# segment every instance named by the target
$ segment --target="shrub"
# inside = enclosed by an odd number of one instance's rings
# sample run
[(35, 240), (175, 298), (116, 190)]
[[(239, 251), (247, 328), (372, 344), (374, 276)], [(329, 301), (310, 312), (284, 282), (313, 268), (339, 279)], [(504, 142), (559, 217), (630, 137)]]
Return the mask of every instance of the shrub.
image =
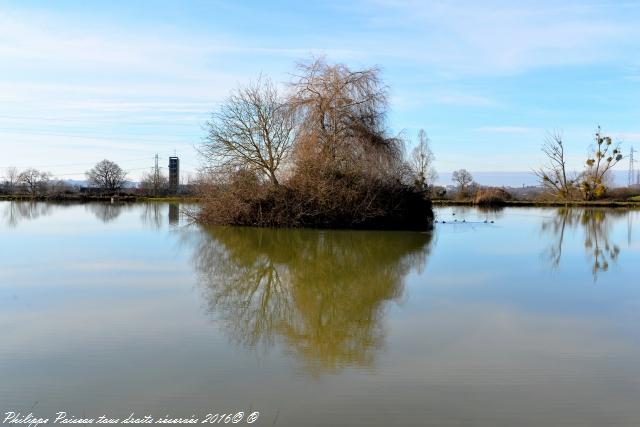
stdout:
[(278, 227), (320, 227), (366, 229), (377, 229), (381, 228), (426, 230), (430, 228), (433, 220), (430, 200), (421, 192), (409, 186), (382, 182), (372, 182), (363, 177), (351, 176), (316, 177), (308, 179), (298, 176), (286, 184), (275, 186), (260, 182), (255, 175), (249, 172), (235, 173), (231, 181), (208, 187), (199, 217), (205, 222), (222, 225), (236, 225)]
[(511, 200), (511, 196), (508, 192), (503, 189), (499, 188), (482, 188), (477, 191), (474, 200), (474, 204), (481, 205), (498, 205), (505, 204), (506, 201)]
[(625, 200), (633, 198), (635, 196), (640, 196), (640, 188), (628, 187), (619, 187), (615, 188), (609, 188), (605, 197), (618, 200)]

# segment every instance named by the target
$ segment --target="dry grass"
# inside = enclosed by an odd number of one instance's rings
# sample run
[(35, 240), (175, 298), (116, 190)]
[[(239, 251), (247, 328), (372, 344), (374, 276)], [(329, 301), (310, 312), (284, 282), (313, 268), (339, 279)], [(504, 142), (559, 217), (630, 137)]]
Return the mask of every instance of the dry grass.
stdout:
[(511, 195), (503, 189), (499, 188), (482, 188), (477, 191), (474, 198), (473, 203), (479, 205), (503, 205), (508, 201), (512, 199)]

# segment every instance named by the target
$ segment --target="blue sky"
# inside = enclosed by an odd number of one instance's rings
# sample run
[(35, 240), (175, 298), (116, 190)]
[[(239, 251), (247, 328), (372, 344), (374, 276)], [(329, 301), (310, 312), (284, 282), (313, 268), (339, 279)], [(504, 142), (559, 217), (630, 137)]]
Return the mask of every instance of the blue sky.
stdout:
[(62, 178), (83, 178), (83, 172), (104, 157), (120, 162), (134, 179), (153, 165), (153, 156), (158, 153), (164, 166), (174, 151), (181, 157), (184, 174), (195, 170), (200, 162), (193, 147), (203, 138), (202, 123), (230, 89), (263, 73), (284, 84), (288, 81), (295, 62), (319, 55), (357, 67), (377, 65), (381, 68), (391, 94), (390, 127), (413, 138), (420, 127), (430, 135), (438, 169), (442, 174), (463, 167), (473, 171), (529, 171), (541, 163), (540, 145), (548, 131), (561, 130), (566, 138), (572, 168), (580, 169), (595, 127), (600, 123), (606, 133), (623, 142), (625, 155), (633, 144), (640, 150), (640, 2), (622, 1), (449, 2), (376, 0), (311, 2), (295, 1), (169, 1), (0, 1), (0, 169), (9, 166), (43, 168)]

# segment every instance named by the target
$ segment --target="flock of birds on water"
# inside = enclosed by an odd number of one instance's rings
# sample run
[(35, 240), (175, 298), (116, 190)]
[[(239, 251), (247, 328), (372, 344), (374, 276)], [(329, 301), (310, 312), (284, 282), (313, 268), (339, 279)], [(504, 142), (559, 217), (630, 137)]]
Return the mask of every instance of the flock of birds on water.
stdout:
[[(449, 221), (449, 223), (465, 223), (468, 222), (464, 219), (463, 219), (460, 221), (457, 220), (459, 219), (454, 219), (453, 221)], [(433, 221), (436, 223), (440, 223), (445, 224), (448, 222), (444, 220), (438, 221), (437, 219)], [(490, 220), (486, 219), (482, 222), (485, 223), (489, 223), (493, 224), (494, 222), (494, 220)], [(454, 216), (457, 214), (453, 213), (451, 214)]]

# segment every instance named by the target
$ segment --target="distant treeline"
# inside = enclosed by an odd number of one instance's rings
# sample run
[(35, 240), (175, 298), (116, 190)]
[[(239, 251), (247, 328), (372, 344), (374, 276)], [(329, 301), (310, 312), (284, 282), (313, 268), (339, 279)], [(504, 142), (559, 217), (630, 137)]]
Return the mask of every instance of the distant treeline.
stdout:
[(6, 168), (3, 178), (0, 182), (0, 195), (54, 199), (76, 199), (86, 197), (102, 197), (119, 196), (123, 197), (144, 196), (166, 196), (180, 194), (189, 195), (194, 193), (194, 184), (181, 185), (173, 189), (169, 188), (168, 178), (160, 173), (149, 173), (144, 175), (139, 183), (132, 183), (127, 180), (127, 173), (116, 163), (105, 159), (97, 163), (93, 168), (86, 172), (87, 185), (80, 185), (63, 180), (55, 179), (50, 172), (31, 168), (20, 170), (14, 167)]

